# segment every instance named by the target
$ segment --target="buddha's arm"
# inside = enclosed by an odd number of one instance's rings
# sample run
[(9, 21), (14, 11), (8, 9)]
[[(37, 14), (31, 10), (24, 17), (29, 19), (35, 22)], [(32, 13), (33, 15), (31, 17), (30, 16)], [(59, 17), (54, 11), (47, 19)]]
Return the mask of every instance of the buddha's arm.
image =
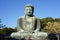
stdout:
[(17, 31), (24, 31), (22, 28), (22, 18), (19, 18), (17, 22)]
[(41, 19), (37, 19), (37, 27), (35, 31), (33, 32), (37, 32), (41, 29), (40, 20)]

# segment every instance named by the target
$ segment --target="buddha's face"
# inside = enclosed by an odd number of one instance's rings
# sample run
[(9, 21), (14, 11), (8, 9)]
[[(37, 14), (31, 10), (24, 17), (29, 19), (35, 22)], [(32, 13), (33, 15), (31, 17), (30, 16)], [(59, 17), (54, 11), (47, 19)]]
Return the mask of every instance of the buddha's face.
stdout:
[(33, 15), (33, 8), (31, 7), (25, 7), (25, 15), (29, 15), (29, 16)]

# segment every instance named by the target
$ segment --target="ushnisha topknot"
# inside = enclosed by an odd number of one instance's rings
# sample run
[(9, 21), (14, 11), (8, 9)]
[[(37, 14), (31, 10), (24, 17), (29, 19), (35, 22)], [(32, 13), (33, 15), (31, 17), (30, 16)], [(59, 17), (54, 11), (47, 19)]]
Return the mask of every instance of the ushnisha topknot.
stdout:
[(30, 7), (34, 8), (34, 6), (30, 4), (26, 4), (25, 7)]

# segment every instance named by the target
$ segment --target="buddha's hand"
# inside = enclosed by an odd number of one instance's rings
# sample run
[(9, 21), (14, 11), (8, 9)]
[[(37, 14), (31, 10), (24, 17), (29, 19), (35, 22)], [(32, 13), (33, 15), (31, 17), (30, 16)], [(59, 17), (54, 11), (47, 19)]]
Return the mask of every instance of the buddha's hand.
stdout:
[(19, 32), (26, 32), (24, 30), (20, 30)]
[(34, 31), (31, 33), (37, 33), (39, 31)]

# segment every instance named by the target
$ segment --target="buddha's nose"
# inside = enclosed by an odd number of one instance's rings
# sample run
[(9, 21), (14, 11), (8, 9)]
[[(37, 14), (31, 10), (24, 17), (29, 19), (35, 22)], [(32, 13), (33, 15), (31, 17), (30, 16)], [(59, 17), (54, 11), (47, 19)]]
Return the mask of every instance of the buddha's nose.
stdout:
[(32, 12), (27, 12), (30, 13)]

